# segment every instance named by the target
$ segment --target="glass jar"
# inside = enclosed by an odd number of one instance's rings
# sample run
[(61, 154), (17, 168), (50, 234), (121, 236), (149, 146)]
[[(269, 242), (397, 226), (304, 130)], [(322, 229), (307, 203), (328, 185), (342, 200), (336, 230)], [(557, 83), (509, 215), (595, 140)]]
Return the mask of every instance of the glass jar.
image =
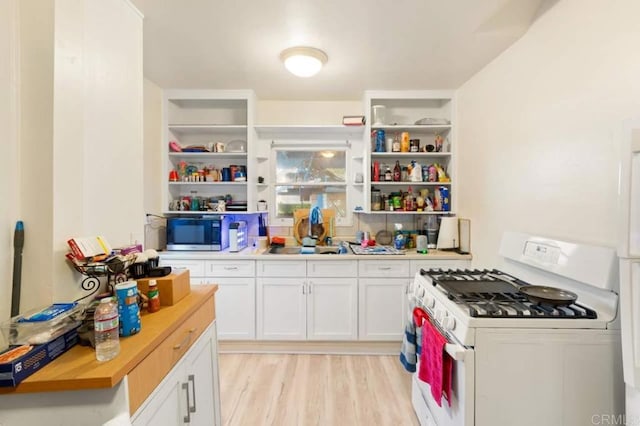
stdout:
[(382, 209), (382, 204), (381, 191), (379, 190), (372, 190), (371, 193), (371, 209), (374, 211), (378, 211)]

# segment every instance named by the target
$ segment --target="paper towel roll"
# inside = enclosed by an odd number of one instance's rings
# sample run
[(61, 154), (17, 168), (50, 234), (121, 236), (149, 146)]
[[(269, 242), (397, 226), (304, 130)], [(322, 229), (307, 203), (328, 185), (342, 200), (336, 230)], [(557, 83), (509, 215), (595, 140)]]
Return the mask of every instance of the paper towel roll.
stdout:
[(459, 236), (458, 219), (454, 217), (443, 217), (441, 220), (437, 244), (437, 249), (446, 249), (457, 248), (459, 245)]

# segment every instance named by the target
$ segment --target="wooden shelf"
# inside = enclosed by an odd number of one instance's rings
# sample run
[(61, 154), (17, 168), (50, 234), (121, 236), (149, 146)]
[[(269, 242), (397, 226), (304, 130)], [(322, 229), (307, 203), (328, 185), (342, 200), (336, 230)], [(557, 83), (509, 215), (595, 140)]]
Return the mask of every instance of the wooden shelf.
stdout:
[(398, 182), (396, 181), (372, 181), (370, 186), (448, 186), (452, 185), (452, 182), (425, 182), (419, 181), (421, 182), (403, 181)]
[(347, 137), (352, 136), (361, 137), (365, 130), (365, 126), (324, 125), (257, 125), (253, 127), (261, 137), (270, 136), (313, 135), (317, 136), (321, 135), (328, 136), (334, 136)]
[(247, 185), (246, 181), (241, 182), (229, 181), (216, 181), (214, 182), (169, 182), (169, 186), (189, 186), (187, 185), (196, 186), (230, 186), (228, 185), (240, 186)]
[(247, 126), (245, 125), (228, 125), (206, 124), (169, 124), (168, 129), (175, 134), (245, 134), (246, 136)]
[(407, 131), (431, 133), (439, 131), (451, 130), (452, 126), (451, 124), (421, 125), (406, 125), (394, 124), (396, 125), (371, 126), (371, 130), (382, 130), (394, 132), (395, 131)]
[(421, 212), (415, 211), (404, 211), (400, 210), (392, 211), (372, 211), (368, 212), (356, 210), (354, 210), (354, 213), (369, 214), (375, 214), (380, 215), (384, 214), (391, 215), (397, 214), (398, 215), (402, 214), (407, 215), (455, 215), (455, 212), (451, 211), (425, 211)]
[(223, 152), (219, 153), (211, 152), (169, 152), (169, 158), (188, 159), (214, 159), (218, 158), (231, 159), (247, 159), (247, 152)]
[(452, 156), (451, 152), (372, 152), (371, 155), (372, 157), (395, 158), (400, 158), (404, 157), (411, 158), (430, 158), (444, 157), (447, 158)]

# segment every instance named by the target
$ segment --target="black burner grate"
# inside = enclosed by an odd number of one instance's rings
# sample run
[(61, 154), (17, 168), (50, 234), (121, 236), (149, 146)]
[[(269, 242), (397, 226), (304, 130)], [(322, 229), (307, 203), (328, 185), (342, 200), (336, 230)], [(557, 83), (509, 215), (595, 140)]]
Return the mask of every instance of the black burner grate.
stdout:
[(544, 304), (536, 304), (529, 301), (526, 296), (519, 291), (519, 287), (526, 286), (530, 284), (498, 270), (464, 270), (438, 269), (420, 270), (421, 275), (431, 277), (434, 286), (437, 285), (444, 289), (449, 299), (468, 308), (470, 316), (481, 318), (538, 318), (597, 319), (597, 313), (590, 309), (577, 303), (561, 307)]

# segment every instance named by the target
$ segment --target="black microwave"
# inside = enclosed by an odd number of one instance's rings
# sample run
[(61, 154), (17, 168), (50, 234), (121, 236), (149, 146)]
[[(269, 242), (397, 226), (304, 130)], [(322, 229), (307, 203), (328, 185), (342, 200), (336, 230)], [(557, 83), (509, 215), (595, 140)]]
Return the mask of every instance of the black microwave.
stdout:
[(220, 251), (226, 249), (229, 245), (228, 234), (230, 219), (223, 216), (212, 216), (214, 217), (182, 218), (167, 218), (167, 250), (179, 251), (183, 250), (206, 251)]

